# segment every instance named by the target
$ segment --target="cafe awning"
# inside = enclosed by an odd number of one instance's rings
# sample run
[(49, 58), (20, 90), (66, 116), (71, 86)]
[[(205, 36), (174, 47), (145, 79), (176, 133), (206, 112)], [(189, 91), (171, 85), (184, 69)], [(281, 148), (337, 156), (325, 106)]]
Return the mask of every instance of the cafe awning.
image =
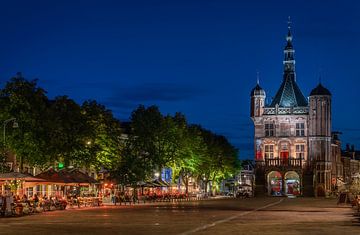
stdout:
[(0, 179), (1, 181), (12, 180), (22, 180), (28, 182), (45, 182), (45, 180), (41, 178), (33, 176), (29, 174), (17, 172), (9, 172), (7, 173), (0, 173)]
[(50, 182), (56, 184), (73, 184), (71, 185), (78, 184), (95, 184), (99, 182), (96, 180), (84, 173), (76, 169), (65, 169), (59, 170), (57, 171), (53, 169), (48, 169), (50, 170), (41, 173), (36, 176), (37, 177), (43, 179), (48, 182)]

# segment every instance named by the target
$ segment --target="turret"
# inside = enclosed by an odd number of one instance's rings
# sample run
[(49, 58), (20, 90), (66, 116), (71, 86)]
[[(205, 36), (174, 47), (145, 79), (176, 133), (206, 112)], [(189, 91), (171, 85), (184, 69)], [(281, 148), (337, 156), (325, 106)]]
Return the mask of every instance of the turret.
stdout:
[[(331, 94), (328, 89), (326, 89), (320, 82), (319, 85), (311, 91), (309, 98), (309, 137), (314, 138), (319, 138), (323, 139), (326, 138), (331, 139)], [(324, 159), (324, 156), (317, 156)]]
[[(320, 82), (319, 85), (311, 91), (309, 98), (309, 137), (310, 147), (313, 151), (310, 151), (310, 160), (321, 161), (330, 161), (331, 132), (331, 94), (328, 89), (324, 88)], [(326, 146), (324, 148), (320, 146)]]
[(250, 114), (251, 118), (259, 117), (263, 115), (264, 110), (266, 94), (264, 90), (260, 87), (259, 82), (257, 82), (257, 84), (252, 90), (250, 95), (251, 97), (251, 107)]
[(319, 85), (311, 91), (309, 98), (309, 155), (310, 165), (313, 170), (315, 176), (314, 181), (315, 196), (324, 196), (326, 192), (331, 190), (331, 150), (331, 94), (320, 82)]

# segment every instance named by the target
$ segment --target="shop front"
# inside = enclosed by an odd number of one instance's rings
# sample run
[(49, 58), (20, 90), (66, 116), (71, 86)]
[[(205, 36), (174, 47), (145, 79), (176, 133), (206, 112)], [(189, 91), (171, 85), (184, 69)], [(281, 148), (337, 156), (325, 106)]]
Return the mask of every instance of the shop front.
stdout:
[(284, 173), (283, 173), (279, 171), (272, 171), (267, 174), (268, 185), (268, 194), (271, 196), (285, 196), (283, 195), (291, 196), (289, 195), (296, 196), (301, 195), (301, 181), (300, 177), (298, 173), (294, 171), (288, 171)]

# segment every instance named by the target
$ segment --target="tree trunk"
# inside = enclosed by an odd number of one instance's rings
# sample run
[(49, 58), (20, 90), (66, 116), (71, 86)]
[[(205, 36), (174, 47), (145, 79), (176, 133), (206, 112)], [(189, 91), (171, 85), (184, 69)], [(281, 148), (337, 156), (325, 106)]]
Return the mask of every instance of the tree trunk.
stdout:
[(185, 177), (185, 182), (184, 180), (185, 185), (185, 189), (186, 191), (185, 192), (187, 196), (188, 193), (189, 179), (188, 177)]
[(207, 192), (208, 183), (209, 181), (208, 180), (204, 180), (204, 185), (205, 183), (204, 188), (206, 194)]
[(20, 159), (20, 164), (19, 169), (20, 167), (19, 172), (22, 173), (23, 173), (23, 158), (21, 155), (20, 157), (19, 161)]

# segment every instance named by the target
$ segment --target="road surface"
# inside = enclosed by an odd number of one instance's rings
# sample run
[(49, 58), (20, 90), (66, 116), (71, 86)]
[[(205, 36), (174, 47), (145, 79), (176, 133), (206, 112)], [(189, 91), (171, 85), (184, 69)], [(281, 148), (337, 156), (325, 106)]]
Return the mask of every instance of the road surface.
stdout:
[(308, 198), (283, 198), (261, 197), (262, 198), (238, 199), (223, 199), (189, 202), (163, 203), (128, 206), (105, 206), (97, 208), (70, 209), (63, 211), (54, 211), (14, 218), (0, 218), (0, 234), (105, 234), (109, 235), (122, 234), (127, 234), (131, 235), (144, 234), (148, 235), (153, 234), (177, 234), (181, 235), (196, 234), (244, 234), (248, 235), (257, 234), (284, 234), (288, 235), (297, 234), (311, 235), (316, 234), (339, 234), (343, 235), (350, 234), (360, 234), (360, 227), (353, 215), (354, 211), (349, 207), (336, 205), (336, 200)]

